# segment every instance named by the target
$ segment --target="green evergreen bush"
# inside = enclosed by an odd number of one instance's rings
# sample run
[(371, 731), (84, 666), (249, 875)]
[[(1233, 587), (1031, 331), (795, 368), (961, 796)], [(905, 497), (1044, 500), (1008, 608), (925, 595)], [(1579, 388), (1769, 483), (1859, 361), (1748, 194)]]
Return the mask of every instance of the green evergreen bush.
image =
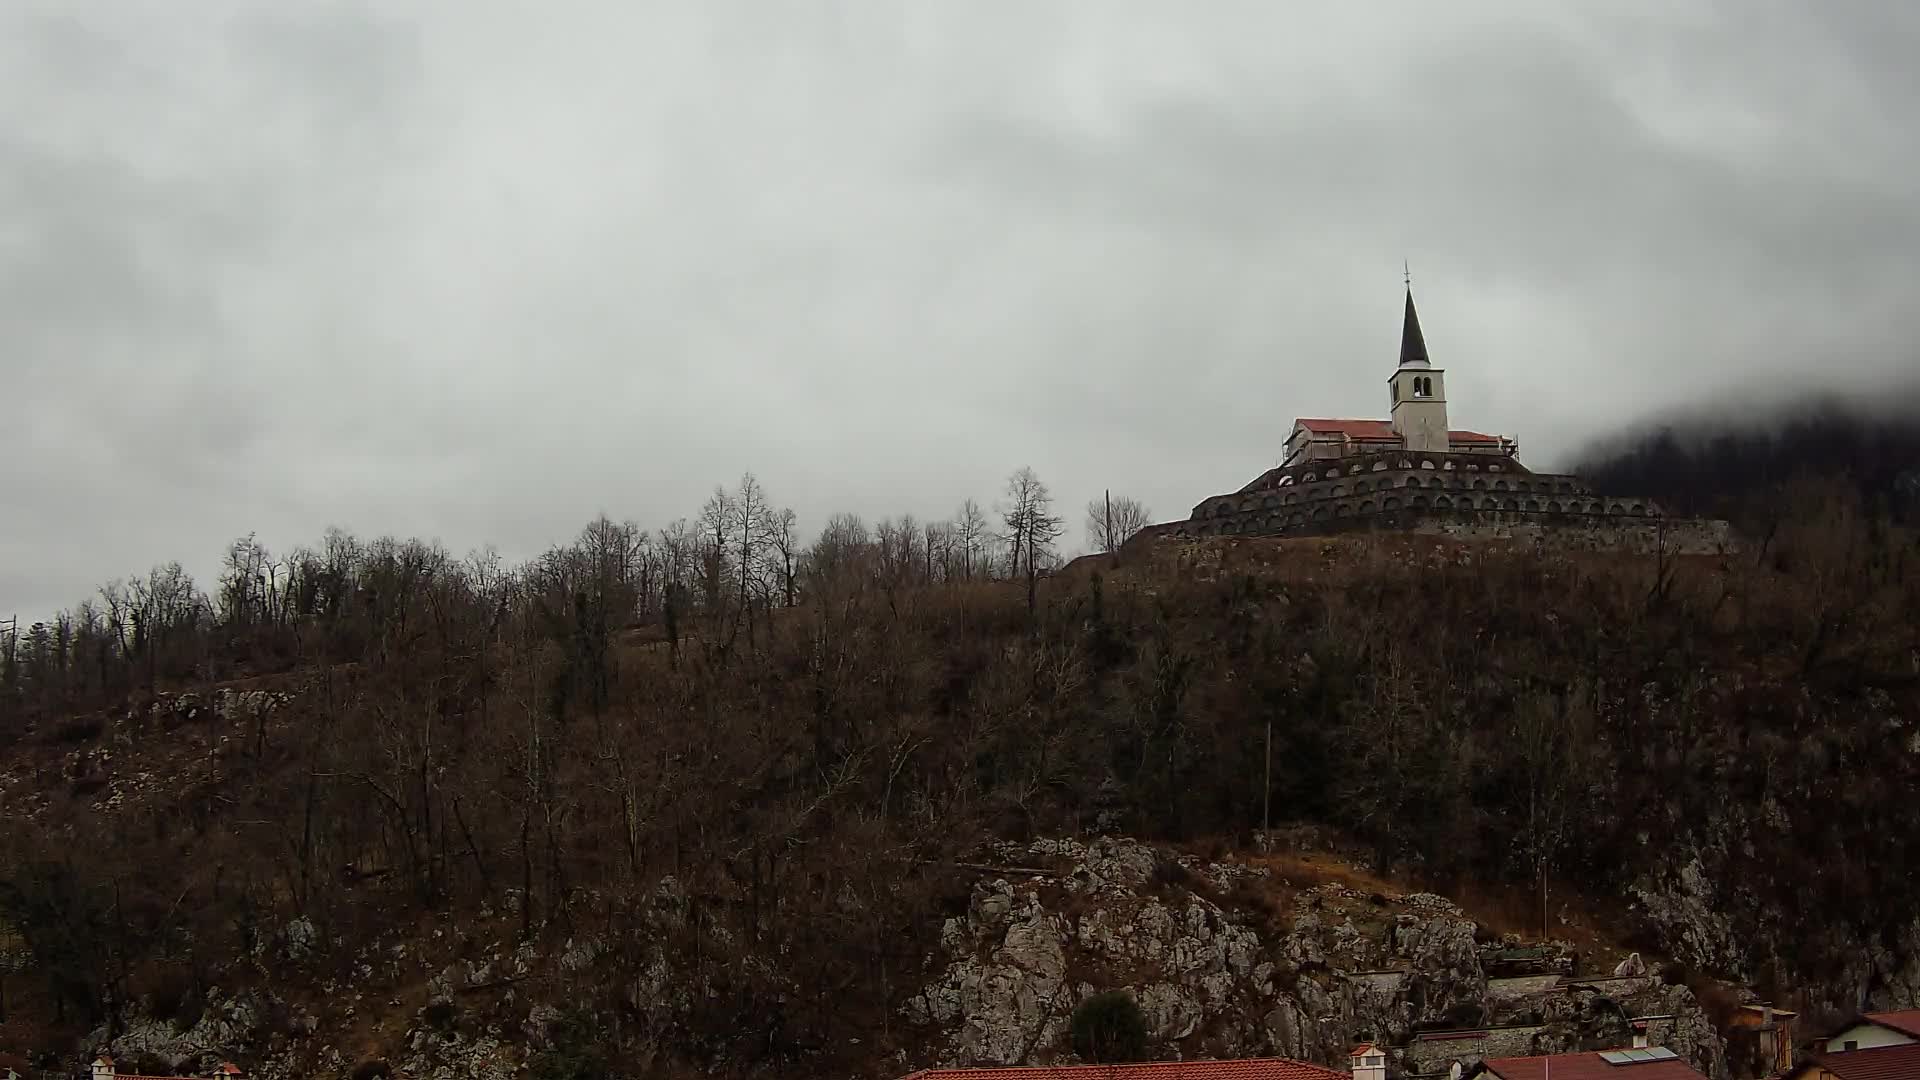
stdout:
[(1131, 996), (1123, 991), (1107, 991), (1090, 996), (1075, 1009), (1071, 1021), (1071, 1034), (1074, 1051), (1083, 1061), (1101, 1064), (1135, 1062), (1145, 1060), (1148, 1034), (1145, 1017)]

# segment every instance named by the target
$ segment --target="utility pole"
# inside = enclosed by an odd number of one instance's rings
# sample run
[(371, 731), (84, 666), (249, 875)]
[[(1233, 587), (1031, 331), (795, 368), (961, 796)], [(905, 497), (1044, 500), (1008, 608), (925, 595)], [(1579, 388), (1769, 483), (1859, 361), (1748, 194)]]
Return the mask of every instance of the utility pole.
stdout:
[(16, 672), (17, 626), (17, 614), (8, 618), (4, 623), (0, 623), (0, 689), (8, 689)]
[(1105, 489), (1104, 494), (1104, 504), (1105, 530), (1103, 536), (1103, 542), (1109, 553), (1113, 553), (1117, 547), (1113, 541), (1110, 489)]
[(1542, 941), (1551, 941), (1551, 922), (1549, 910), (1548, 889), (1548, 866), (1543, 862), (1541, 873), (1541, 897), (1543, 926)]
[(1262, 851), (1266, 850), (1269, 843), (1270, 831), (1271, 760), (1272, 728), (1272, 721), (1270, 716), (1266, 721), (1265, 740), (1265, 764), (1263, 786), (1263, 805), (1262, 828), (1259, 846)]

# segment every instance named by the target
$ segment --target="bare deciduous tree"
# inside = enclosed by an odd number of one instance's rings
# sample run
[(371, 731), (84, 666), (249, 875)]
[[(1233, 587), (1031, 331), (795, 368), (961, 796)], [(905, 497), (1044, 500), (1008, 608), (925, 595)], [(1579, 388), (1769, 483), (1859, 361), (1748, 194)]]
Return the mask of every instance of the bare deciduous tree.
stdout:
[(797, 603), (797, 584), (800, 566), (801, 549), (797, 528), (797, 517), (792, 509), (784, 508), (770, 513), (768, 521), (769, 565), (778, 583), (784, 606), (791, 608)]
[(765, 490), (751, 472), (742, 476), (738, 491), (731, 500), (731, 517), (729, 528), (737, 575), (737, 605), (732, 629), (726, 638), (729, 651), (744, 619), (751, 643), (754, 633), (753, 608), (755, 595), (760, 591), (753, 576), (765, 566), (763, 555), (769, 546), (772, 523), (770, 506)]
[(1150, 523), (1150, 511), (1138, 500), (1126, 495), (1115, 496), (1108, 495), (1088, 502), (1086, 510), (1086, 529), (1090, 544), (1097, 553), (1110, 553), (1116, 551), (1129, 539)]
[(1024, 576), (1029, 614), (1035, 609), (1038, 574), (1041, 563), (1053, 556), (1053, 545), (1063, 531), (1063, 520), (1052, 513), (1053, 500), (1050, 491), (1031, 468), (1023, 466), (1009, 476), (1002, 513), (1009, 553), (1009, 569), (1016, 578)]
[(727, 573), (735, 512), (733, 497), (722, 487), (717, 487), (702, 509), (698, 521), (697, 534), (699, 538), (698, 556), (703, 600), (710, 615), (716, 615), (722, 607), (724, 589), (728, 578)]
[(925, 557), (925, 580), (930, 583), (952, 579), (954, 575), (951, 562), (953, 530), (953, 523), (928, 521), (923, 528), (923, 553)]
[(971, 580), (983, 566), (987, 555), (987, 544), (991, 537), (990, 525), (986, 514), (975, 500), (969, 498), (962, 504), (954, 526), (962, 579)]

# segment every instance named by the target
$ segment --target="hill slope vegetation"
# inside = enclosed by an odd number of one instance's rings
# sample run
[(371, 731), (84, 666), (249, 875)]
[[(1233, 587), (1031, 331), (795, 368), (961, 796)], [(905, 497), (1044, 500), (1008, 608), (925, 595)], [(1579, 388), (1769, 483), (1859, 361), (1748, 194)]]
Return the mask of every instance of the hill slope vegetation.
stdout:
[[(1818, 1017), (1872, 1002), (1920, 1004), (1915, 787), (1920, 768), (1920, 547), (1843, 483), (1806, 482), (1787, 491), (1794, 509), (1746, 551), (1718, 558), (1574, 555), (1383, 536), (1158, 546), (1139, 557), (1086, 559), (1036, 582), (999, 580), (970, 550), (893, 522), (874, 532), (842, 518), (804, 550), (744, 489), (703, 521), (653, 537), (601, 520), (570, 545), (517, 570), (418, 544), (334, 536), (281, 560), (242, 541), (212, 599), (167, 568), (37, 630), (9, 661), (0, 835), (0, 915), (11, 929), (8, 1040), (37, 1051), (65, 1050), (89, 1028), (155, 1012), (197, 1018), (212, 993), (274, 980), (291, 933), (316, 985), (351, 986), (364, 943), (474, 921), (553, 946), (652, 925), (664, 895), (686, 911), (644, 949), (617, 948), (576, 991), (569, 1019), (602, 1062), (633, 1056), (742, 1074), (885, 1073), (917, 1036), (893, 1019), (924, 978), (944, 920), (968, 905), (967, 865), (988, 842), (1111, 830), (1173, 844), (1248, 843), (1263, 821), (1318, 823), (1354, 840), (1372, 871), (1448, 889), (1540, 895), (1546, 930), (1571, 898), (1623, 912), (1619, 936), (1695, 971), (1749, 983)], [(664, 955), (702, 992), (668, 1025), (639, 1021), (632, 993)], [(395, 1051), (368, 1001), (365, 1054)]]

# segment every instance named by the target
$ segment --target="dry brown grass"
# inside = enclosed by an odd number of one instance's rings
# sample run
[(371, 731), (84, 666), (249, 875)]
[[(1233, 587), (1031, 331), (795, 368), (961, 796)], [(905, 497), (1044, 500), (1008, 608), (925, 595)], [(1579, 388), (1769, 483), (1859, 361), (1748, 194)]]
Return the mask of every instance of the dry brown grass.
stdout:
[(1333, 884), (1368, 894), (1379, 894), (1393, 900), (1408, 891), (1400, 883), (1392, 882), (1351, 864), (1336, 854), (1312, 852), (1282, 852), (1251, 855), (1245, 859), (1251, 865), (1263, 867), (1288, 884), (1299, 889), (1310, 889), (1320, 885)]
[[(1295, 894), (1329, 884), (1393, 902), (1415, 892), (1432, 892), (1449, 898), (1489, 934), (1531, 942), (1543, 941), (1539, 892), (1523, 886), (1469, 879), (1436, 882), (1378, 874), (1359, 865), (1337, 842), (1327, 845), (1331, 850), (1288, 850), (1240, 855), (1238, 861), (1268, 870), (1272, 876), (1258, 887), (1261, 897), (1230, 894), (1226, 899), (1236, 907), (1277, 905), (1282, 912), (1290, 908)], [(1619, 928), (1632, 925), (1631, 915), (1619, 901), (1570, 892), (1553, 883), (1548, 896), (1552, 930), (1545, 937), (1572, 945), (1581, 957), (1583, 974), (1607, 972), (1633, 949), (1615, 935)], [(1654, 964), (1663, 958), (1642, 952), (1645, 959)]]

